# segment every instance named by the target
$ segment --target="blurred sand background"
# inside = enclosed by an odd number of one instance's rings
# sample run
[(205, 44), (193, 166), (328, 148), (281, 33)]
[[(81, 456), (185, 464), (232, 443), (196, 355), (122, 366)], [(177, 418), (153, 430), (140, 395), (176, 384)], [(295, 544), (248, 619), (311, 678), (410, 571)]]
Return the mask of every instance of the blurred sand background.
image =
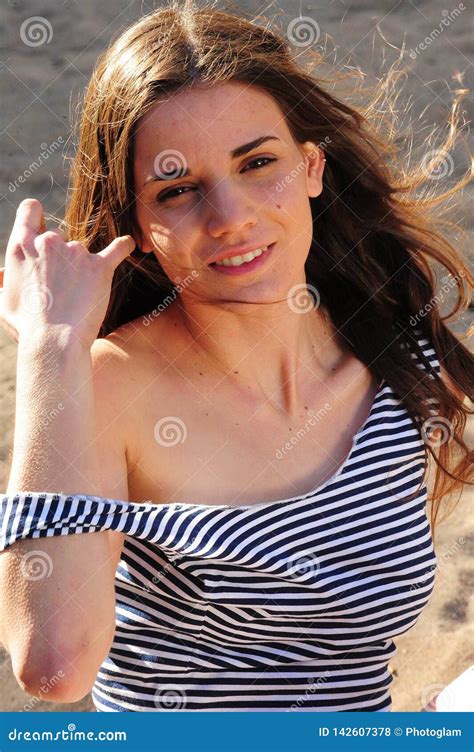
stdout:
[[(92, 0), (7, 0), (2, 6), (0, 69), (2, 106), (1, 111), (0, 266), (18, 203), (27, 196), (40, 199), (50, 215), (62, 216), (68, 182), (69, 133), (74, 111), (99, 53), (130, 22), (158, 7), (161, 3), (115, 0), (99, 3)], [(405, 43), (407, 52), (418, 49), (405, 85), (406, 96), (412, 95), (416, 113), (425, 109), (424, 124), (441, 123), (446, 118), (452, 96), (448, 89), (461, 85), (472, 89), (473, 73), (469, 45), (472, 20), (467, 5), (428, 0), (405, 2), (390, 0), (339, 0), (312, 2), (280, 0), (278, 4), (243, 0), (235, 4), (216, 2), (217, 7), (235, 12), (238, 8), (247, 13), (263, 12), (284, 31), (293, 17), (308, 16), (317, 22), (321, 34), (315, 46), (334, 51), (328, 58), (338, 66), (349, 63), (370, 73), (379, 67), (384, 53), (391, 60), (398, 58), (397, 50)], [(456, 510), (438, 530), (436, 551), (440, 565), (434, 595), (415, 627), (408, 634), (397, 639), (398, 653), (394, 661), (393, 711), (417, 711), (445, 685), (474, 661), (472, 622), (474, 600), (472, 599), (474, 540), (471, 509), (473, 494), (467, 487)], [(16, 346), (0, 329), (0, 489), (7, 485), (14, 427)], [(90, 697), (72, 705), (56, 704), (34, 699), (22, 692), (12, 674), (9, 657), (0, 651), (0, 711), (93, 711)], [(24, 44), (20, 34), (23, 21), (39, 15), (51, 24), (50, 40), (36, 46)], [(473, 319), (471, 311), (449, 326), (461, 335)], [(466, 154), (461, 152), (454, 162), (453, 179), (463, 173), (467, 165)], [(51, 154), (38, 169), (30, 169), (40, 152), (55, 143), (63, 146), (50, 148)], [(472, 99), (466, 98), (463, 103), (468, 119), (472, 119)], [(466, 207), (473, 187), (464, 190), (463, 202)], [(472, 421), (467, 432), (471, 447), (474, 442)], [(420, 50), (420, 43), (431, 34), (431, 41)], [(448, 17), (453, 19), (444, 27), (440, 22)], [(471, 231), (465, 210), (464, 225)], [(441, 310), (450, 310), (448, 301)]]

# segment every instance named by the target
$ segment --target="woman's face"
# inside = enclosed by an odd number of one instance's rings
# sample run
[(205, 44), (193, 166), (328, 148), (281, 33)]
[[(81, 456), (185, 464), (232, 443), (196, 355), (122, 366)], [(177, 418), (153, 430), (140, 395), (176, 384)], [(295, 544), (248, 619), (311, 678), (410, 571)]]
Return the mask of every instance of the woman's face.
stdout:
[[(271, 96), (256, 87), (233, 82), (211, 87), (202, 85), (176, 94), (167, 101), (157, 103), (140, 121), (135, 139), (135, 163), (136, 215), (144, 240), (141, 251), (153, 250), (168, 277), (183, 287), (183, 280), (189, 280), (186, 293), (217, 299), (229, 297), (244, 302), (266, 302), (284, 297), (293, 284), (305, 281), (304, 266), (312, 239), (313, 228), (309, 197), (318, 196), (322, 190), (323, 152), (310, 142), (301, 146), (294, 141), (281, 111)], [(263, 253), (254, 268), (238, 267), (239, 272), (230, 274), (219, 271), (228, 268), (210, 265), (216, 255), (239, 252), (241, 246), (252, 249), (264, 247), (275, 243), (270, 252)], [(249, 150), (232, 155), (233, 150), (265, 136), (271, 138)]]

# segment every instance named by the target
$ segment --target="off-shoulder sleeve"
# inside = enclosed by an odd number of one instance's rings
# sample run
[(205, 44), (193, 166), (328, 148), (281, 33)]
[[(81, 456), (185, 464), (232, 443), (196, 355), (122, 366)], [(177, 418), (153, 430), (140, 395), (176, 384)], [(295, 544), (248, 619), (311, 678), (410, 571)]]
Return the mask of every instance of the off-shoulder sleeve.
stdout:
[[(430, 372), (435, 372), (439, 377), (441, 373), (440, 362), (431, 340), (427, 338), (420, 328), (415, 327), (412, 332), (412, 339), (416, 339), (417, 342), (422, 351), (424, 358), (423, 360), (415, 351), (411, 353), (412, 357), (416, 359), (418, 366)], [(426, 362), (426, 361), (428, 361), (428, 368)]]
[(15, 542), (22, 539), (47, 537), (97, 531), (114, 530), (139, 537), (147, 525), (148, 518), (152, 515), (157, 519), (164, 510), (153, 504), (141, 504), (95, 496), (68, 495), (59, 493), (22, 492), (12, 495), (4, 495), (0, 497), (0, 551), (4, 550)]

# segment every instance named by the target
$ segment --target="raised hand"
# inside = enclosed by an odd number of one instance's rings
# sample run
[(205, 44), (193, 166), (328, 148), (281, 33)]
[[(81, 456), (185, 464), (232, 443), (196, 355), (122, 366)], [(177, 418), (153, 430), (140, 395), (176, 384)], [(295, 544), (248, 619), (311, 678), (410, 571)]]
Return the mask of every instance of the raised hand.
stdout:
[(76, 241), (67, 241), (60, 231), (46, 229), (42, 204), (37, 199), (27, 198), (20, 203), (6, 252), (4, 269), (0, 270), (0, 324), (17, 343), (31, 337), (47, 335), (50, 331), (61, 338), (75, 336), (87, 347), (92, 346), (106, 313), (115, 269), (134, 250), (135, 242), (129, 234), (115, 239), (104, 249), (97, 253), (90, 253), (84, 245)]

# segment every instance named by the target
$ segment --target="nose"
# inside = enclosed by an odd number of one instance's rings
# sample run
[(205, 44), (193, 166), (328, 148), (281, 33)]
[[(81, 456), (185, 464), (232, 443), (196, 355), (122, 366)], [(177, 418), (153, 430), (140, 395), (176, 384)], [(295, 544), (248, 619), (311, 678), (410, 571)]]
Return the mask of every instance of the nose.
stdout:
[(245, 191), (234, 186), (230, 186), (222, 182), (208, 194), (208, 220), (207, 225), (209, 235), (217, 238), (223, 235), (229, 235), (238, 234), (242, 229), (254, 226), (257, 222), (257, 206), (249, 198)]

